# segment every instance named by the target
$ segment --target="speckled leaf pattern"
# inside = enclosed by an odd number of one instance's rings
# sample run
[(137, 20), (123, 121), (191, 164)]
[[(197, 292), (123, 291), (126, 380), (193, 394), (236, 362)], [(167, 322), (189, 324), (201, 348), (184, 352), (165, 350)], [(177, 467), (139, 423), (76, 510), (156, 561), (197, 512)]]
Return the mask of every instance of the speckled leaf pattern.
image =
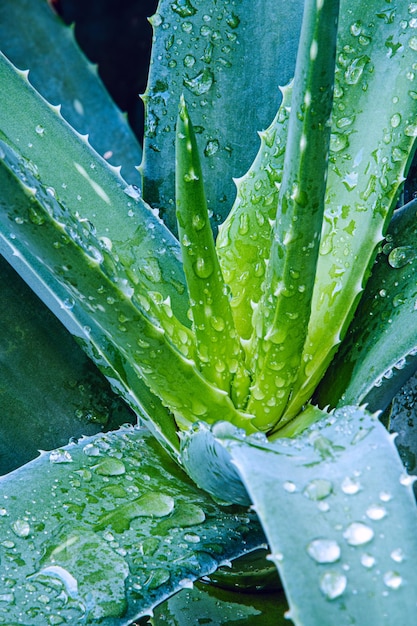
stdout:
[(2, 567), (0, 578), (0, 623), (40, 626), (65, 623), (78, 624), (128, 625), (137, 617), (150, 614), (155, 605), (182, 588), (192, 586), (192, 581), (213, 572), (218, 566), (263, 545), (265, 539), (255, 514), (242, 507), (222, 508), (194, 486), (183, 471), (170, 458), (147, 431), (127, 427), (106, 435), (101, 434), (44, 454), (31, 463), (0, 479), (0, 552)]

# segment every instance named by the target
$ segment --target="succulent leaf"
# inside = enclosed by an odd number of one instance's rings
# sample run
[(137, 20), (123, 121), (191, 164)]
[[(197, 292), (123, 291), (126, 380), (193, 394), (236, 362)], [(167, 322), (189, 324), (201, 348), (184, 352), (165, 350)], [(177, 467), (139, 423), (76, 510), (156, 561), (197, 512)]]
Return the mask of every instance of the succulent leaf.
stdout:
[(255, 514), (240, 506), (228, 510), (215, 504), (210, 497), (197, 488), (147, 431), (133, 428), (123, 428), (115, 432), (82, 439), (77, 443), (46, 453), (25, 466), (0, 479), (2, 499), (0, 522), (2, 540), (1, 551), (2, 563), (7, 566), (0, 579), (0, 619), (9, 623), (24, 623), (39, 626), (64, 620), (69, 623), (103, 624), (109, 626), (126, 626), (143, 615), (151, 615), (153, 607), (164, 599), (236, 557), (261, 547), (266, 541)]
[[(330, 362), (351, 320), (375, 258), (377, 245), (383, 238), (415, 147), (416, 127), (416, 113), (415, 32), (413, 18), (414, 4), (407, 2), (397, 5), (393, 13), (389, 7), (383, 11), (379, 2), (374, 0), (365, 4), (359, 0), (341, 3), (335, 83), (335, 96), (332, 118), (331, 152), (322, 239), (308, 333), (303, 356), (304, 367), (300, 372), (291, 401), (287, 409), (288, 418), (295, 416), (314, 391)], [(388, 97), (381, 98), (381, 92)]]
[[(242, 378), (244, 371), (241, 346), (235, 329), (229, 301), (228, 291), (225, 285), (217, 256), (209, 218), (204, 188), (203, 178), (195, 133), (183, 98), (182, 96), (177, 123), (176, 148), (176, 208), (179, 236), (196, 341), (199, 367), (206, 378), (219, 388), (231, 395), (232, 383), (236, 376)], [(239, 404), (244, 406), (248, 391), (249, 381), (246, 374), (247, 384), (241, 383), (238, 387), (246, 388), (246, 393)]]
[(254, 330), (248, 350), (253, 378), (248, 410), (256, 416), (254, 422), (260, 429), (267, 430), (274, 426), (280, 418), (290, 396), (299, 368), (308, 325), (323, 216), (330, 132), (330, 116), (332, 104), (337, 25), (339, 2), (332, 0), (319, 3), (306, 3), (294, 82), (282, 181), (280, 187), (276, 217), (272, 233), (271, 248), (261, 298), (254, 308), (253, 319)]

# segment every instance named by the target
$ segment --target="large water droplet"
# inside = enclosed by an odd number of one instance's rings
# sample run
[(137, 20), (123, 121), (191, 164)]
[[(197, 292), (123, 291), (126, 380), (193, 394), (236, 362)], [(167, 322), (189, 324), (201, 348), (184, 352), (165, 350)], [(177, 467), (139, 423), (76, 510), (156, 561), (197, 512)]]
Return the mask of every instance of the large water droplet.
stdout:
[(213, 265), (210, 259), (202, 257), (199, 257), (196, 261), (194, 265), (195, 272), (198, 277), (204, 279), (209, 278), (213, 272)]
[(347, 586), (347, 579), (345, 575), (339, 572), (335, 571), (328, 571), (323, 574), (320, 579), (319, 585), (320, 589), (327, 599), (332, 600), (337, 598), (343, 594)]
[(372, 568), (375, 565), (376, 561), (375, 557), (367, 553), (364, 553), (361, 557), (361, 564), (368, 569)]
[(383, 578), (384, 584), (388, 587), (392, 589), (399, 589), (403, 582), (402, 578), (397, 572), (393, 571), (389, 571), (384, 574)]
[(25, 538), (29, 536), (31, 531), (30, 525), (27, 520), (17, 519), (11, 525), (11, 527), (15, 535), (22, 538)]
[(365, 524), (361, 522), (354, 522), (348, 526), (343, 535), (349, 545), (356, 546), (363, 545), (369, 543), (373, 539), (374, 535), (374, 531), (370, 527)]
[(390, 252), (388, 257), (388, 261), (391, 266), (392, 267), (397, 269), (402, 267), (413, 261), (416, 257), (416, 252), (413, 246), (401, 246), (395, 248)]
[(325, 479), (314, 479), (308, 483), (304, 489), (303, 494), (311, 500), (315, 501), (319, 501), (324, 499), (328, 497), (332, 492), (333, 488), (332, 484), (329, 480)]
[(372, 505), (367, 508), (366, 513), (366, 514), (369, 519), (376, 520), (380, 520), (384, 518), (387, 514), (386, 508), (381, 505), (375, 504)]
[(341, 487), (343, 492), (348, 495), (354, 495), (358, 493), (361, 489), (361, 484), (356, 478), (346, 477), (342, 482)]
[(214, 77), (212, 71), (207, 68), (205, 68), (192, 78), (184, 78), (183, 82), (186, 87), (195, 95), (199, 96), (204, 94), (208, 92), (212, 86), (214, 81)]
[(194, 15), (197, 11), (194, 7), (189, 0), (175, 0), (171, 5), (172, 10), (183, 18), (188, 17)]
[(72, 458), (70, 453), (66, 450), (59, 449), (51, 452), (49, 456), (49, 459), (51, 463), (57, 463), (55, 464), (66, 463), (71, 463), (73, 459)]
[(307, 549), (308, 554), (318, 563), (334, 563), (340, 559), (341, 551), (340, 547), (335, 540), (327, 539), (315, 539), (308, 544)]
[(126, 469), (124, 463), (120, 460), (116, 458), (112, 457), (105, 457), (96, 465), (92, 467), (97, 474), (105, 476), (118, 476), (126, 473)]

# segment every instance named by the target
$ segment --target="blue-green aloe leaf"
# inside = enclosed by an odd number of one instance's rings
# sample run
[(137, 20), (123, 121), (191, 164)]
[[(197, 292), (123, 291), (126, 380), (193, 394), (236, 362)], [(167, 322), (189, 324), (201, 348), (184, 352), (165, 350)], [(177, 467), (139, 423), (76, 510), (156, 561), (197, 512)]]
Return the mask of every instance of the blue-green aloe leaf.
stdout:
[(357, 407), (342, 407), (329, 416), (317, 410), (322, 419), (295, 439), (282, 439), (273, 443), (263, 440), (236, 436), (228, 442), (227, 447), (249, 493), (267, 536), (271, 552), (270, 558), (277, 566), (290, 606), (289, 618), (298, 626), (365, 624), (372, 626), (389, 626), (394, 623), (413, 623), (416, 609), (417, 579), (414, 565), (417, 557), (416, 521), (417, 513), (412, 487), (413, 479), (406, 473), (393, 441), (376, 417)]
[[(174, 151), (175, 126), (179, 96), (185, 92), (191, 115), (200, 140), (204, 155), (202, 162), (209, 210), (213, 212), (213, 221), (217, 224), (226, 217), (234, 200), (235, 190), (232, 177), (241, 175), (247, 170), (256, 154), (258, 147), (256, 139), (247, 144), (246, 137), (256, 137), (256, 131), (267, 127), (275, 115), (280, 99), (278, 85), (285, 85), (293, 75), (303, 2), (283, 3), (278, 12), (275, 0), (268, 0), (256, 9), (256, 19), (254, 19), (252, 0), (245, 0), (232, 4), (216, 2), (212, 0), (161, 0), (156, 14), (152, 19), (155, 37), (149, 82), (144, 98), (146, 113), (144, 156), (142, 167), (144, 198), (153, 205), (162, 208), (163, 219), (175, 229), (174, 192), (175, 188)], [(242, 125), (235, 120), (244, 121), (244, 131), (242, 136)], [(262, 90), (258, 87), (262, 76)]]
[(140, 164), (142, 154), (140, 146), (128, 124), (126, 118), (115, 105), (98, 76), (96, 67), (87, 61), (75, 41), (73, 28), (67, 27), (54, 12), (46, 0), (6, 0), (0, 4), (0, 50), (18, 67), (22, 70), (30, 69), (32, 83), (45, 98), (54, 105), (60, 105), (63, 116), (78, 132), (89, 135), (90, 142), (101, 155), (105, 155), (109, 162), (117, 166), (122, 166), (123, 177), (130, 183), (140, 186), (140, 177), (135, 167)]
[(416, 336), (417, 320), (416, 298), (417, 294), (416, 216), (417, 212), (417, 201), (412, 202), (395, 212), (366, 288), (354, 320), (342, 345), (319, 388), (317, 396), (322, 404), (365, 402), (374, 410), (383, 410), (417, 367), (417, 340)]
[(57, 319), (35, 295), (4, 259), (0, 257), (0, 275), (1, 287), (0, 310), (0, 476), (37, 457), (39, 449), (50, 449), (67, 444), (70, 438), (94, 434), (104, 429), (113, 429), (127, 422), (136, 421), (136, 417), (121, 399), (111, 392), (109, 384)]
[(33, 626), (62, 622), (119, 626), (128, 625), (140, 616), (151, 614), (153, 607), (180, 589), (192, 586), (192, 581), (209, 574), (232, 559), (264, 545), (265, 538), (254, 513), (240, 507), (225, 509), (217, 505), (203, 492), (197, 489), (175, 462), (171, 460), (147, 431), (128, 427), (115, 432), (82, 439), (77, 443), (49, 452), (0, 480), (1, 573), (0, 578), (0, 620)]

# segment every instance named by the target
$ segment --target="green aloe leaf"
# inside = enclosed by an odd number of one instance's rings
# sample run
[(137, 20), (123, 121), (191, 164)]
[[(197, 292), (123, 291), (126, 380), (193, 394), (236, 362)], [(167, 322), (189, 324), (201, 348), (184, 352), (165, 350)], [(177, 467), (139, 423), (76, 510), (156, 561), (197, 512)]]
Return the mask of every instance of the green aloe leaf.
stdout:
[(412, 202), (395, 212), (366, 288), (354, 320), (342, 345), (319, 388), (317, 397), (322, 404), (353, 403), (367, 403), (374, 410), (383, 410), (416, 368), (417, 339), (415, 331), (417, 314), (416, 307), (417, 290), (416, 281), (417, 262), (416, 245), (417, 231), (416, 227), (417, 201)]
[(377, 246), (382, 240), (415, 147), (417, 77), (415, 71), (415, 52), (417, 44), (414, 26), (415, 3), (403, 2), (394, 8), (374, 0), (365, 4), (360, 0), (341, 2), (330, 156), (324, 225), (308, 334), (303, 356), (304, 366), (300, 372), (287, 413), (288, 417), (295, 416), (317, 386), (347, 329), (374, 260)]
[(253, 321), (254, 331), (247, 350), (253, 375), (248, 411), (256, 415), (254, 422), (261, 430), (270, 430), (282, 416), (298, 373), (307, 331), (323, 217), (330, 135), (330, 115), (332, 107), (337, 27), (339, 1), (325, 0), (320, 3), (306, 3), (293, 88), (283, 175), (279, 192), (277, 212), (272, 231), (271, 248), (261, 299), (254, 307)]
[(234, 435), (233, 439), (223, 439), (251, 497), (268, 539), (272, 560), (278, 568), (290, 606), (289, 616), (295, 625), (314, 626), (319, 623), (325, 626), (360, 624), (379, 626), (414, 622), (417, 579), (414, 565), (417, 557), (416, 506), (412, 488), (413, 479), (406, 474), (391, 436), (374, 416), (356, 407), (344, 407), (329, 416), (316, 410), (323, 418), (300, 436), (292, 440), (282, 439), (273, 443)]
[(225, 509), (215, 504), (206, 494), (195, 487), (181, 469), (167, 456), (148, 432), (130, 427), (84, 439), (78, 443), (47, 453), (23, 467), (0, 479), (1, 489), (0, 521), (1, 533), (0, 620), (33, 626), (66, 622), (126, 626), (141, 615), (150, 615), (155, 605), (182, 588), (192, 586), (192, 581), (209, 574), (232, 559), (262, 546), (265, 540), (255, 514), (242, 507)]
[(183, 262), (190, 302), (190, 307), (197, 347), (197, 355), (200, 368), (204, 376), (219, 388), (231, 395), (233, 386), (239, 390), (237, 394), (237, 406), (245, 406), (249, 387), (249, 378), (244, 369), (242, 349), (237, 335), (229, 302), (229, 294), (223, 278), (216, 252), (212, 230), (210, 225), (199, 154), (194, 129), (185, 104), (185, 99), (181, 97), (177, 126), (176, 145), (176, 211)]
[(1, 283), (0, 318), (0, 474), (4, 474), (37, 457), (40, 449), (51, 449), (67, 444), (71, 437), (77, 438), (83, 435), (92, 435), (104, 429), (112, 429), (128, 422), (135, 421), (135, 417), (123, 401), (111, 392), (109, 384), (56, 318), (35, 295), (4, 259), (0, 257), (0, 279)]
[(98, 76), (96, 67), (89, 63), (79, 49), (74, 37), (73, 28), (67, 27), (53, 11), (46, 0), (4, 0), (0, 5), (0, 50), (18, 67), (22, 70), (30, 69), (32, 83), (45, 98), (54, 105), (61, 105), (61, 111), (65, 119), (80, 133), (89, 135), (89, 139), (94, 148), (116, 166), (122, 166), (123, 177), (132, 184), (140, 185), (140, 177), (135, 167), (140, 164), (142, 154), (141, 149), (128, 124), (126, 118), (115, 105)]
[[(182, 425), (189, 425), (198, 417), (214, 422), (220, 413), (238, 425), (248, 423), (248, 417), (236, 410), (229, 396), (202, 377), (192, 357), (192, 334), (185, 324), (190, 324), (187, 316), (188, 304), (177, 241), (147, 205), (123, 181), (116, 170), (100, 159), (83, 138), (73, 132), (56, 109), (44, 102), (28, 83), (26, 74), (17, 72), (4, 58), (1, 65), (2, 79), (8, 87), (2, 93), (2, 122), (4, 142), (2, 150), (3, 211), (1, 215), (1, 250), (61, 320), (82, 342), (89, 354), (123, 395), (141, 414), (160, 441), (175, 454), (178, 448), (176, 424), (170, 409)], [(16, 115), (12, 105), (17, 99), (25, 110)], [(187, 392), (191, 383), (195, 392), (191, 395)]]
[[(203, 154), (202, 166), (206, 187), (208, 206), (215, 224), (224, 219), (230, 210), (235, 194), (232, 176), (243, 175), (257, 153), (257, 142), (242, 141), (242, 126), (235, 121), (244, 119), (244, 137), (255, 137), (257, 131), (268, 126), (274, 116), (280, 99), (278, 85), (286, 84), (293, 74), (303, 2), (283, 3), (278, 12), (275, 0), (269, 0), (256, 9), (256, 20), (253, 13), (253, 1), (247, 0), (232, 4), (220, 3), (213, 0), (162, 0), (152, 21), (155, 33), (149, 82), (144, 98), (146, 109), (146, 122), (144, 146), (144, 160), (142, 165), (144, 198), (154, 206), (160, 207), (165, 221), (172, 229), (176, 228), (174, 209), (175, 188), (174, 147), (175, 126), (180, 95), (184, 91)], [(258, 87), (262, 75), (262, 90)]]

